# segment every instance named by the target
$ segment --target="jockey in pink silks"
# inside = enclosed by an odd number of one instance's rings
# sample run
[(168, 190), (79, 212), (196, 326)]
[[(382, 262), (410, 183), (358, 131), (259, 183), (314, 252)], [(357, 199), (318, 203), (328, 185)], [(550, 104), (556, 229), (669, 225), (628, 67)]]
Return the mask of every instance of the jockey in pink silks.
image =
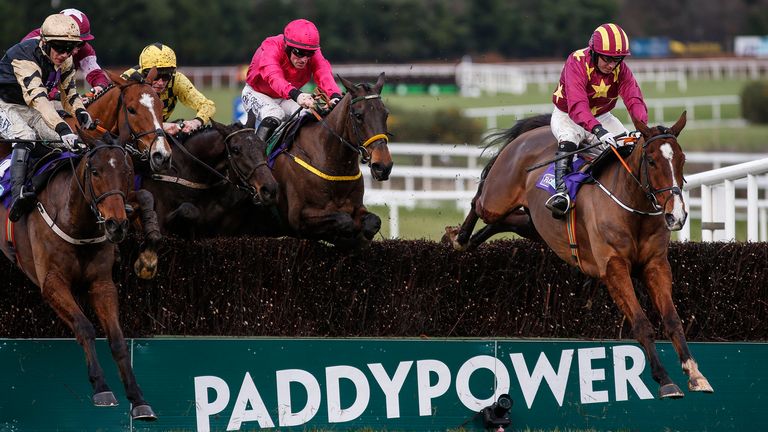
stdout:
[(278, 126), (283, 121), (300, 107), (310, 108), (315, 104), (311, 94), (303, 92), (299, 89), (313, 78), (318, 87), (330, 96), (330, 106), (335, 105), (341, 98), (341, 91), (333, 78), (331, 65), (322, 54), (320, 47), (320, 35), (315, 25), (308, 20), (298, 19), (287, 24), (282, 34), (266, 38), (254, 54), (248, 69), (245, 87), (242, 92), (243, 108), (250, 118), (254, 118), (260, 122), (257, 133), (260, 138), (266, 141)]

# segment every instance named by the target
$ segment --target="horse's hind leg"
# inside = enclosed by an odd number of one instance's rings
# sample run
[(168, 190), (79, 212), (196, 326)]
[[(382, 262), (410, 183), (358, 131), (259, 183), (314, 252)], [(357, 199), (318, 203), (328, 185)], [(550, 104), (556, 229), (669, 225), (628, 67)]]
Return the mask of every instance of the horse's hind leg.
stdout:
[(512, 232), (531, 240), (538, 241), (542, 240), (532, 223), (531, 219), (524, 210), (521, 209), (509, 214), (504, 220), (491, 224), (485, 226), (471, 237), (467, 246), (467, 250), (472, 250), (487, 240), (494, 235), (506, 232)]
[(449, 243), (453, 246), (454, 250), (461, 251), (465, 251), (469, 242), (475, 227), (478, 221), (479, 217), (476, 212), (476, 202), (481, 193), (482, 187), (482, 183), (476, 196), (471, 200), (471, 208), (462, 224), (458, 227), (454, 226), (449, 226), (445, 227), (445, 233), (440, 241), (444, 243)]
[(607, 263), (606, 271), (603, 280), (607, 286), (610, 294), (614, 301), (629, 321), (631, 326), (633, 335), (642, 346), (650, 363), (653, 380), (660, 384), (659, 393), (661, 398), (680, 398), (684, 396), (681, 390), (671, 379), (662, 364), (655, 346), (654, 336), (655, 331), (643, 310), (635, 294), (634, 288), (630, 277), (629, 264), (626, 260), (613, 256)]
[(118, 319), (118, 297), (117, 288), (111, 280), (101, 280), (93, 283), (90, 288), (91, 301), (102, 327), (106, 332), (113, 358), (118, 367), (127, 396), (133, 406), (131, 412), (133, 419), (144, 420), (153, 420), (157, 418), (151, 407), (143, 398), (142, 392), (137, 383), (131, 364), (128, 350)]
[(671, 268), (666, 260), (657, 260), (646, 265), (643, 271), (643, 281), (662, 319), (666, 334), (672, 342), (678, 355), (684, 371), (689, 378), (688, 386), (689, 390), (711, 393), (714, 391), (710, 384), (700, 371), (688, 348), (681, 321), (674, 305), (671, 293), (672, 281)]
[(92, 324), (84, 314), (72, 295), (70, 283), (57, 273), (48, 273), (43, 281), (41, 289), (44, 298), (73, 332), (78, 342), (84, 349), (89, 378), (94, 392), (93, 403), (97, 406), (116, 406), (118, 403), (114, 395), (105, 381), (104, 374), (97, 357), (95, 347), (95, 330)]

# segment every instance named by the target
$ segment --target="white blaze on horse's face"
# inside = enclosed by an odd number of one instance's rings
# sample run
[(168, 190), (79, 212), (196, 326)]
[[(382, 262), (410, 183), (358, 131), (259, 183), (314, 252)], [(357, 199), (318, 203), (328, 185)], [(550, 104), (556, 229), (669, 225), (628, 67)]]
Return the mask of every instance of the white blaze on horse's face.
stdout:
[[(154, 108), (154, 100), (150, 94), (146, 93), (142, 93), (140, 99), (140, 103), (147, 108), (152, 116), (154, 128), (156, 129), (163, 130), (161, 120), (157, 118)], [(151, 149), (151, 151), (157, 150), (162, 156), (167, 158), (171, 155), (164, 149), (167, 147), (165, 143), (165, 136), (158, 136), (156, 142), (156, 143), (161, 145), (156, 148)], [(157, 147), (154, 144), (153, 147)]]
[[(660, 150), (664, 158), (668, 161), (670, 168), (672, 184), (671, 186), (681, 188), (681, 186), (677, 184), (676, 175), (673, 163), (674, 151), (671, 145), (667, 143), (660, 145)], [(680, 195), (673, 195), (673, 209), (672, 214), (677, 220), (681, 221), (685, 220), (686, 215), (685, 212), (685, 208)]]
[(114, 158), (110, 158), (108, 162), (109, 166), (114, 169), (117, 165), (116, 159)]

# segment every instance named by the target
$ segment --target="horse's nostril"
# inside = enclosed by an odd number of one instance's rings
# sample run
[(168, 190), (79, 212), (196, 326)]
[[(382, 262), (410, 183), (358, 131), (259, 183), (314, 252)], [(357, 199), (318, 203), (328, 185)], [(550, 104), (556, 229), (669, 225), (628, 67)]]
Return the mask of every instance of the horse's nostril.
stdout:
[(676, 220), (675, 216), (669, 213), (666, 213), (665, 216), (665, 220), (667, 224), (671, 226), (671, 225), (675, 224), (677, 219)]

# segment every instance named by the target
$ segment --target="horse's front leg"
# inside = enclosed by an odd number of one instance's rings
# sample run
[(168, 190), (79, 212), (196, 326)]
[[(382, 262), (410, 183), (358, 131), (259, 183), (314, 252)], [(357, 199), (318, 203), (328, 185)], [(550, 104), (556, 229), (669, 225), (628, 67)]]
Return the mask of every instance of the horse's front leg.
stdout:
[(353, 218), (359, 232), (358, 237), (359, 235), (361, 241), (369, 243), (380, 230), (381, 226), (381, 221), (380, 217), (373, 213), (369, 212), (365, 206), (362, 206), (355, 209)]
[(662, 364), (655, 346), (654, 336), (655, 332), (651, 324), (643, 310), (636, 296), (630, 276), (630, 266), (626, 259), (612, 256), (606, 264), (605, 274), (600, 276), (607, 286), (610, 294), (614, 301), (629, 321), (634, 337), (643, 347), (650, 363), (653, 378), (660, 386), (659, 392), (661, 398), (679, 398), (685, 395), (671, 379)]
[(672, 287), (672, 273), (668, 262), (664, 257), (648, 263), (643, 270), (642, 277), (645, 285), (655, 306), (659, 312), (667, 335), (673, 344), (681, 362), (683, 370), (689, 376), (688, 388), (692, 391), (698, 391), (712, 393), (713, 389), (708, 381), (699, 370), (697, 363), (693, 358), (689, 350), (685, 337), (682, 324), (673, 301), (671, 293)]
[(57, 272), (48, 272), (41, 284), (42, 296), (72, 331), (77, 341), (84, 349), (89, 379), (94, 392), (92, 399), (95, 406), (115, 406), (119, 404), (105, 380), (103, 370), (98, 360), (95, 347), (95, 330), (92, 324), (84, 314), (72, 295), (70, 281)]
[(350, 214), (342, 212), (330, 212), (324, 209), (310, 208), (304, 208), (301, 213), (301, 223), (299, 232), (302, 237), (328, 241), (338, 246), (346, 248), (357, 246), (359, 242), (357, 238), (357, 228), (355, 222)]
[(142, 392), (138, 385), (131, 365), (129, 353), (119, 321), (117, 289), (112, 280), (100, 280), (92, 283), (89, 291), (93, 307), (103, 329), (105, 330), (113, 358), (118, 367), (127, 396), (133, 405), (131, 413), (133, 419), (153, 421), (157, 418), (151, 407), (143, 398)]
[(471, 208), (462, 224), (459, 226), (445, 226), (445, 233), (440, 242), (451, 244), (456, 251), (465, 251), (479, 218), (478, 214), (476, 212), (476, 202), (480, 197), (482, 189), (482, 183), (471, 203)]
[(160, 227), (155, 209), (154, 198), (151, 192), (141, 188), (140, 190), (134, 191), (131, 195), (139, 207), (139, 219), (144, 235), (144, 242), (138, 257), (134, 263), (134, 271), (138, 277), (147, 280), (151, 279), (155, 276), (158, 266), (157, 244), (161, 238), (161, 234)]

